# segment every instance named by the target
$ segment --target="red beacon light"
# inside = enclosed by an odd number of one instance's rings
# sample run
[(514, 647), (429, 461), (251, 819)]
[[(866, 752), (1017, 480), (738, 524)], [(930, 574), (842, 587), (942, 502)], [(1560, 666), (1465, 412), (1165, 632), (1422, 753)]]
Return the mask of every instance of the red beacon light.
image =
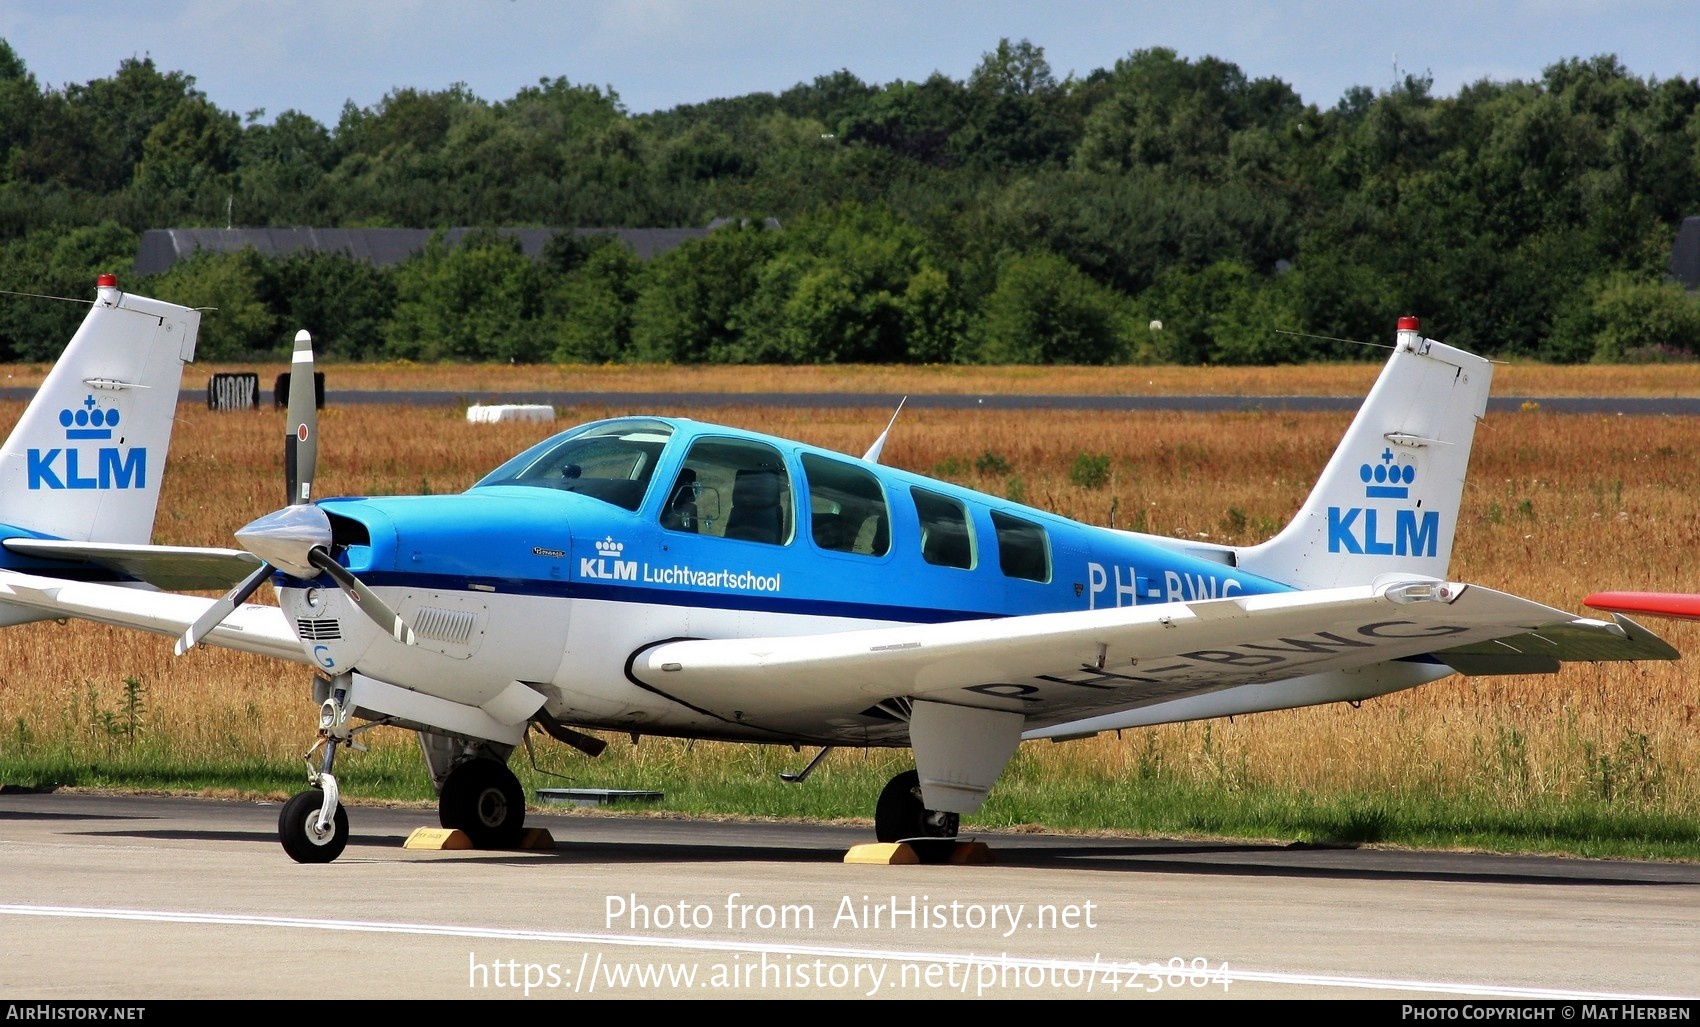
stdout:
[(1413, 332), (1420, 331), (1420, 319), (1414, 316), (1406, 315), (1398, 318), (1397, 325), (1397, 331), (1402, 332), (1408, 331)]
[(97, 278), (97, 287), (102, 288), (115, 288), (117, 285), (117, 278), (115, 274), (111, 273), (102, 273)]

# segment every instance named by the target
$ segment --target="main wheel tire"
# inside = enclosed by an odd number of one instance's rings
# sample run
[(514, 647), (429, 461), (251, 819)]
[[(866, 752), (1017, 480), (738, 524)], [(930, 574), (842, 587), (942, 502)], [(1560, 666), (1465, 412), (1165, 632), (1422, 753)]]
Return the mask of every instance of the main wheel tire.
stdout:
[(908, 842), (923, 863), (942, 863), (948, 861), (955, 850), (955, 842), (959, 829), (959, 814), (932, 811), (924, 807), (917, 771), (912, 770), (895, 776), (883, 790), (876, 805), (875, 830), (877, 840), (883, 843)]
[(328, 831), (320, 832), (317, 827), (319, 814), (325, 797), (321, 789), (314, 788), (297, 793), (284, 804), (279, 819), (279, 836), (282, 847), (298, 863), (327, 863), (336, 859), (345, 849), (350, 833), (347, 815), (341, 803), (336, 806)]
[(509, 849), (517, 846), (522, 836), (525, 811), (524, 792), (517, 778), (505, 764), (489, 759), (479, 758), (462, 763), (451, 771), (444, 783), (439, 798), (439, 820), (442, 827), (462, 830), (478, 849)]
[(882, 843), (892, 843), (904, 839), (919, 837), (926, 834), (924, 819), (926, 811), (922, 803), (918, 774), (915, 769), (894, 776), (880, 793), (875, 809), (875, 831), (877, 840)]

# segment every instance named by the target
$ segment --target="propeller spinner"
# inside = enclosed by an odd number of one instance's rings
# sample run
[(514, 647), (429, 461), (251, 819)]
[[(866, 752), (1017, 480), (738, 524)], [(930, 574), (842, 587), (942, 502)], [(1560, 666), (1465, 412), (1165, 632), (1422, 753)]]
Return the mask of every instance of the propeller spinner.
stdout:
[(239, 544), (264, 563), (208, 608), (175, 644), (176, 655), (184, 655), (236, 609), (270, 576), (280, 572), (309, 581), (323, 573), (332, 578), (361, 610), (395, 640), (408, 645), (415, 645), (415, 635), (400, 615), (331, 556), (332, 531), (327, 514), (310, 500), (317, 459), (317, 403), (311, 335), (302, 329), (295, 338), (289, 387), (285, 461), (288, 506), (250, 522), (234, 534)]

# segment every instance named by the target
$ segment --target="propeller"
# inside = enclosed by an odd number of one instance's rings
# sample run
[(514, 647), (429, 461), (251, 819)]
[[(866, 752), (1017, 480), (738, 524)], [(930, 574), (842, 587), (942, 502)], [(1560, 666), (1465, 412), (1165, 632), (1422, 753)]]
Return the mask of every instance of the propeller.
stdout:
[(179, 657), (193, 648), (238, 607), (268, 578), (279, 572), (310, 581), (323, 573), (331, 577), (363, 613), (399, 643), (415, 645), (415, 634), (400, 615), (331, 556), (332, 531), (327, 514), (310, 500), (317, 459), (317, 402), (311, 334), (302, 329), (295, 337), (288, 397), (288, 431), (285, 441), (287, 505), (246, 525), (234, 534), (240, 546), (262, 559), (262, 565), (214, 603), (181, 635), (174, 648)]

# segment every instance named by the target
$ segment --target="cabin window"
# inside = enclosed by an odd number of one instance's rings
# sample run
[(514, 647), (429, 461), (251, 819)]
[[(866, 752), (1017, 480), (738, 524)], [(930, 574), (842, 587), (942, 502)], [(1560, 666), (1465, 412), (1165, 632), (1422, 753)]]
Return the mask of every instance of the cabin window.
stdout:
[(516, 485), (550, 488), (586, 495), (635, 512), (642, 502), (661, 452), (672, 435), (672, 427), (664, 422), (645, 420), (623, 420), (590, 425), (585, 428), (546, 440), (508, 461), (478, 482), (477, 486)]
[(812, 540), (822, 549), (882, 557), (889, 549), (890, 534), (887, 504), (878, 480), (869, 472), (859, 467), (805, 453), (802, 460), (808, 490)]
[(1001, 571), (1008, 577), (1044, 582), (1050, 581), (1050, 558), (1047, 533), (1042, 527), (1031, 522), (994, 511), (990, 515), (996, 533)]
[(782, 546), (791, 542), (793, 502), (789, 477), (781, 454), (771, 446), (746, 440), (705, 438), (693, 443), (672, 485), (661, 515), (662, 526), (673, 530)]
[(930, 564), (971, 570), (974, 565), (974, 540), (964, 504), (921, 488), (912, 488), (911, 493), (919, 517), (922, 557)]

